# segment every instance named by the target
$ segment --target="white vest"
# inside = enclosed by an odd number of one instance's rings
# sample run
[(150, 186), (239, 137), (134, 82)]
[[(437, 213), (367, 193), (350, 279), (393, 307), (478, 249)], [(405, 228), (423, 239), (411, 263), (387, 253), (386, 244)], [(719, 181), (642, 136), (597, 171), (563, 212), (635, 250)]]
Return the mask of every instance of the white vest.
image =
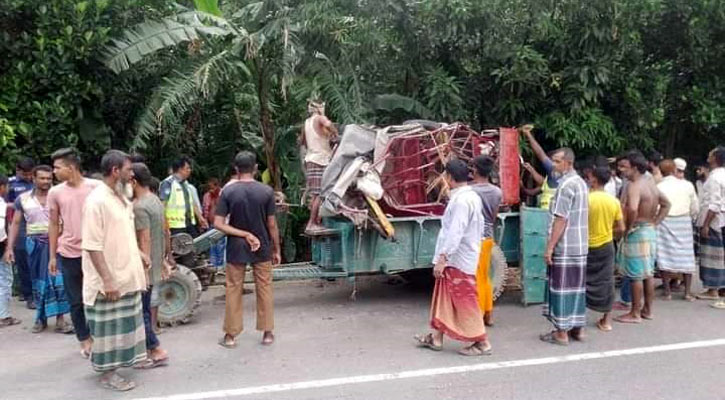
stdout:
[(304, 131), (307, 151), (304, 161), (314, 163), (323, 166), (327, 166), (330, 162), (332, 154), (329, 138), (316, 132), (314, 126), (315, 116), (312, 116), (305, 121)]

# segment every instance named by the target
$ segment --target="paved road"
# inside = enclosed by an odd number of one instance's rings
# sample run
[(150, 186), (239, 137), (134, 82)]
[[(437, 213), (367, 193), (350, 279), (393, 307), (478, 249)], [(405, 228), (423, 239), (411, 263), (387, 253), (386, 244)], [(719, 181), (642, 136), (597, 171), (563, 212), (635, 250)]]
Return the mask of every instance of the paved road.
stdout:
[[(213, 297), (221, 293), (220, 288), (210, 288), (192, 324), (167, 330), (159, 339), (172, 356), (172, 365), (150, 371), (126, 371), (139, 385), (134, 391), (124, 394), (109, 393), (97, 387), (89, 362), (79, 357), (74, 338), (48, 332), (37, 335), (29, 333), (32, 313), (16, 307), (16, 315), (25, 320), (21, 326), (0, 330), (0, 386), (2, 399), (137, 399), (153, 397), (164, 399), (374, 399), (606, 399), (725, 399), (725, 312), (712, 309), (705, 302), (657, 301), (654, 320), (635, 326), (618, 324), (610, 334), (590, 329), (588, 342), (562, 347), (538, 342), (537, 335), (549, 328), (537, 306), (520, 307), (517, 293), (507, 294), (496, 306), (496, 326), (489, 331), (495, 350), (493, 357), (467, 358), (456, 355), (457, 343), (447, 342), (444, 352), (438, 353), (414, 348), (411, 336), (426, 329), (430, 288), (411, 284), (390, 284), (384, 276), (358, 279), (357, 301), (350, 301), (351, 286), (347, 281), (276, 283), (277, 343), (270, 348), (259, 345), (260, 335), (250, 329), (240, 337), (238, 349), (228, 350), (218, 346), (224, 304), (214, 304)], [(253, 296), (245, 296), (246, 325), (254, 327)], [(653, 346), (687, 343), (664, 348)]]

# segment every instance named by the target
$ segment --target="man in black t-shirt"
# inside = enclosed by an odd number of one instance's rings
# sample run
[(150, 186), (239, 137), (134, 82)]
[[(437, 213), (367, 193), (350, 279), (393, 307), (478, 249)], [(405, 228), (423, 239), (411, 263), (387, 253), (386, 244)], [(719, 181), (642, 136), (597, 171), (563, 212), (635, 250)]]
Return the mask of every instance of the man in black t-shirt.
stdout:
[(256, 291), (257, 313), (257, 330), (263, 331), (262, 344), (269, 345), (274, 341), (273, 329), (274, 323), (273, 312), (272, 266), (281, 263), (279, 234), (275, 217), (275, 202), (272, 188), (254, 180), (254, 176), (257, 171), (256, 158), (252, 152), (242, 151), (234, 158), (234, 167), (238, 174), (238, 180), (224, 188), (217, 205), (214, 226), (227, 235), (226, 305), (224, 327), (225, 335), (218, 344), (231, 349), (236, 346), (235, 337), (241, 333), (243, 328), (242, 305), (242, 296), (245, 271), (247, 264), (252, 264)]

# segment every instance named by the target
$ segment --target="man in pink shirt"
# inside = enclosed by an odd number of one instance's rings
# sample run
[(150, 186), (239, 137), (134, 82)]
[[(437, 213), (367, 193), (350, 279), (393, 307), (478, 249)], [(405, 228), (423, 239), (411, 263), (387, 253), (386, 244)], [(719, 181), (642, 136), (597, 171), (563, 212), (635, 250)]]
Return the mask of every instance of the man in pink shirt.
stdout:
[(56, 275), (60, 266), (67, 297), (70, 304), (71, 317), (77, 338), (81, 346), (81, 356), (89, 358), (92, 342), (83, 307), (83, 276), (81, 258), (82, 254), (81, 245), (81, 223), (83, 206), (86, 198), (91, 191), (102, 182), (97, 180), (87, 179), (82, 176), (80, 170), (80, 157), (71, 149), (65, 148), (59, 150), (52, 154), (53, 170), (55, 177), (62, 183), (50, 189), (48, 199), (50, 218), (49, 229), (50, 255), (48, 267), (51, 274)]

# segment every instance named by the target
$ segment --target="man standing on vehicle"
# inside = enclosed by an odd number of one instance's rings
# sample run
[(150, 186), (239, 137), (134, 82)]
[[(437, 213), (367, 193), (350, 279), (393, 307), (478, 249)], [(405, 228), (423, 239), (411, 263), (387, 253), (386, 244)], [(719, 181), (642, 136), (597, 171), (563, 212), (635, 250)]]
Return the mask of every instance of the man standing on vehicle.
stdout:
[(519, 129), (527, 139), (532, 149), (541, 163), (546, 173), (546, 179), (543, 179), (540, 198), (540, 207), (544, 209), (549, 209), (551, 199), (552, 199), (558, 186), (559, 178), (555, 172), (552, 160), (546, 153), (534, 137), (532, 131), (534, 126), (530, 125), (525, 125)]
[(338, 134), (337, 130), (330, 120), (325, 116), (325, 104), (321, 103), (310, 101), (308, 109), (309, 118), (305, 121), (300, 138), (301, 145), (306, 147), (305, 168), (307, 188), (307, 194), (310, 198), (310, 218), (304, 231), (310, 235), (323, 229), (319, 215), (321, 182), (324, 171), (331, 161), (332, 153), (331, 141), (335, 139)]
[(273, 188), (253, 180), (257, 172), (256, 155), (247, 151), (242, 151), (234, 158), (234, 167), (238, 175), (237, 181), (224, 187), (217, 205), (214, 227), (227, 235), (226, 304), (224, 326), (225, 336), (218, 342), (222, 347), (231, 348), (236, 347), (236, 336), (243, 331), (243, 313), (242, 300), (244, 277), (247, 264), (252, 264), (256, 291), (257, 321), (257, 330), (263, 331), (262, 345), (271, 345), (274, 341), (274, 314), (272, 276), (272, 268), (281, 262), (280, 241), (275, 215), (275, 201)]
[[(35, 278), (28, 264), (28, 257), (26, 249), (26, 227), (24, 219), (22, 219), (19, 226), (18, 237), (14, 244), (15, 248), (10, 250), (14, 252), (14, 258), (18, 273), (20, 293), (20, 301), (26, 301), (27, 308), (32, 309), (36, 308), (33, 298), (32, 283)], [(7, 212), (6, 219), (9, 228), (14, 216), (14, 204), (16, 199), (22, 194), (33, 189), (33, 170), (36, 164), (31, 158), (25, 157), (16, 162), (16, 172), (15, 176), (9, 178), (7, 197)]]
[(203, 217), (199, 218), (201, 213), (196, 204), (192, 188), (188, 180), (192, 172), (191, 161), (188, 157), (182, 157), (172, 163), (172, 174), (161, 183), (159, 191), (159, 196), (165, 207), (165, 216), (172, 235), (180, 233), (186, 233), (194, 237), (198, 236), (197, 219), (204, 230), (207, 228), (207, 223)]
[(481, 239), (484, 235), (485, 223), (481, 200), (468, 184), (468, 167), (465, 162), (455, 159), (448, 162), (445, 167), (445, 177), (451, 190), (449, 202), (442, 218), (435, 251), (433, 273), (436, 279), (430, 313), (430, 322), (433, 332), (415, 336), (418, 346), (437, 351), (442, 349), (444, 334), (453, 339), (470, 343), (459, 351), (460, 355), (471, 356), (491, 355), (492, 348), (488, 339), (478, 299), (476, 284), (476, 273), (479, 262)]
[(48, 269), (51, 274), (55, 275), (59, 269), (62, 273), (66, 296), (70, 305), (71, 318), (77, 338), (80, 343), (82, 357), (89, 358), (91, 349), (91, 340), (83, 306), (83, 281), (81, 240), (82, 236), (82, 212), (85, 200), (90, 192), (103, 182), (97, 180), (84, 178), (81, 173), (80, 168), (81, 161), (76, 152), (69, 148), (63, 148), (52, 154), (53, 170), (56, 178), (62, 183), (50, 189), (48, 196), (48, 201), (50, 217), (49, 232), (49, 243), (50, 249)]
[(485, 224), (478, 267), (476, 274), (479, 306), (484, 314), (484, 322), (486, 326), (493, 326), (492, 312), (493, 308), (493, 288), (489, 272), (491, 264), (491, 257), (494, 244), (493, 235), (499, 207), (502, 199), (502, 192), (500, 188), (490, 183), (490, 176), (493, 171), (494, 161), (491, 157), (481, 155), (473, 159), (473, 174), (474, 182), (470, 185), (473, 190), (482, 200), (482, 208)]
[(550, 225), (545, 257), (548, 268), (548, 281), (547, 302), (544, 307), (544, 314), (554, 326), (555, 330), (540, 336), (541, 341), (562, 345), (568, 345), (569, 335), (577, 341), (583, 338), (582, 328), (586, 323), (586, 270), (588, 250), (588, 189), (586, 184), (573, 168), (575, 157), (574, 152), (568, 148), (562, 148), (551, 154), (555, 173), (559, 178), (558, 186), (550, 207)]

